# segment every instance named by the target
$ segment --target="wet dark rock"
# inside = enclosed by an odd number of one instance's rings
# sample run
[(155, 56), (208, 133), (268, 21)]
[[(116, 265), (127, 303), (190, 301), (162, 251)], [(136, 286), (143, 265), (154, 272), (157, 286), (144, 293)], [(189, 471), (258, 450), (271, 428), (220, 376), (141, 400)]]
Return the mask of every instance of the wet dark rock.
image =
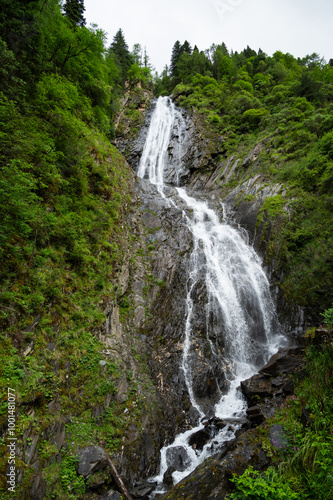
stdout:
[(186, 500), (222, 500), (226, 495), (232, 491), (233, 486), (230, 481), (235, 473), (241, 475), (248, 466), (252, 465), (258, 470), (262, 470), (266, 468), (269, 462), (259, 442), (259, 433), (255, 430), (250, 430), (232, 443), (231, 447), (223, 457), (219, 456), (206, 461), (182, 481), (173, 487), (163, 498), (170, 500), (177, 500), (186, 498)]
[(301, 422), (304, 428), (309, 427), (312, 425), (313, 421), (311, 417), (311, 412), (309, 408), (307, 408), (303, 403), (301, 417)]
[(89, 446), (79, 450), (77, 454), (78, 456), (77, 473), (83, 477), (87, 477), (93, 473), (100, 470), (105, 468), (107, 465), (107, 457), (104, 449), (98, 446)]
[(172, 486), (173, 485), (173, 481), (172, 474), (178, 469), (174, 468), (176, 467), (170, 466), (164, 474), (163, 477), (163, 483), (168, 486)]
[(106, 494), (102, 496), (100, 500), (121, 500), (121, 496), (120, 493), (113, 490), (108, 491)]
[(196, 363), (196, 372), (193, 376), (193, 390), (196, 397), (201, 398), (210, 397), (216, 393), (218, 389), (217, 383), (212, 369), (207, 363)]
[(265, 419), (263, 415), (262, 416), (261, 408), (258, 404), (257, 406), (253, 406), (247, 409), (246, 413), (248, 417), (251, 422), (257, 425), (261, 424)]
[(220, 430), (227, 426), (229, 422), (221, 419), (217, 417), (214, 417), (209, 420), (209, 425), (215, 427)]
[(130, 490), (130, 492), (129, 492), (133, 499), (149, 500), (149, 498), (155, 487), (154, 485), (146, 481), (145, 481), (141, 483), (136, 483), (135, 487)]
[(294, 384), (292, 380), (290, 379), (283, 385), (282, 390), (285, 395), (290, 395), (294, 393)]
[(302, 364), (303, 359), (299, 355), (301, 351), (299, 348), (280, 348), (279, 350), (259, 372), (261, 374), (265, 375), (269, 377), (276, 377), (281, 374), (287, 374), (293, 371)]
[(271, 382), (268, 378), (261, 374), (257, 374), (252, 377), (251, 378), (241, 382), (241, 389), (243, 394), (247, 400), (250, 406), (255, 406), (261, 399), (269, 397), (273, 397), (274, 391)]
[(189, 440), (189, 444), (195, 448), (195, 449), (202, 450), (204, 446), (209, 440), (212, 436), (212, 433), (208, 431), (209, 430), (205, 428), (205, 429), (200, 430), (193, 434), (192, 435)]
[(244, 423), (242, 423), (240, 428), (235, 432), (235, 437), (237, 438), (243, 434), (248, 430), (253, 427), (252, 423), (247, 419)]
[(191, 461), (189, 457), (185, 448), (181, 446), (176, 446), (167, 449), (166, 456), (167, 465), (170, 466), (174, 467), (176, 470), (180, 471), (184, 471), (190, 465)]
[(273, 425), (270, 429), (270, 441), (273, 447), (277, 449), (283, 449), (287, 447), (288, 445), (288, 441), (283, 430), (282, 425)]
[(271, 380), (271, 383), (273, 387), (281, 387), (283, 385), (284, 381), (283, 377), (276, 377), (275, 379)]

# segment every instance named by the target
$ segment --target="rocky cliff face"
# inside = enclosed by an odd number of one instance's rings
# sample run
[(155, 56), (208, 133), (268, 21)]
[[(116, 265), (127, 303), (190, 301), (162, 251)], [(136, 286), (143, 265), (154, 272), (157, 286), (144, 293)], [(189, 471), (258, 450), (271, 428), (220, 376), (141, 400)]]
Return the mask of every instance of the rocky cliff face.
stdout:
[(279, 233), (284, 224), (293, 217), (287, 194), (286, 188), (281, 184), (268, 182), (266, 176), (260, 172), (260, 155), (265, 154), (265, 143), (259, 143), (244, 155), (228, 155), (224, 149), (222, 137), (214, 135), (202, 122), (201, 118), (195, 115), (187, 116), (187, 133), (183, 143), (184, 154), (182, 158), (184, 172), (183, 183), (198, 196), (204, 196), (211, 204), (214, 209), (222, 214), (222, 202), (231, 222), (238, 224), (248, 232), (250, 242), (261, 257), (266, 271), (272, 285), (272, 293), (276, 302), (280, 321), (285, 331), (297, 336), (311, 320), (307, 315), (307, 311), (298, 304), (287, 299), (283, 287), (284, 270), (280, 255), (282, 243)]
[[(206, 199), (218, 212), (226, 211), (235, 223), (247, 229), (250, 240), (263, 259), (272, 283), (282, 280), (282, 271), (278, 265), (279, 241), (275, 237), (284, 219), (275, 218), (273, 222), (265, 208), (265, 199), (284, 195), (283, 185), (266, 185), (265, 179), (257, 169), (259, 155), (266, 145), (258, 143), (244, 159), (226, 155), (223, 146), (223, 139), (207, 133), (199, 118), (183, 111), (186, 127), (181, 132), (175, 127), (168, 149), (169, 167), (165, 177), (170, 186), (165, 192), (165, 197), (160, 196), (156, 188), (144, 180), (136, 179), (133, 184), (135, 202), (128, 213), (127, 256), (116, 278), (119, 298), (104, 305), (105, 324), (98, 334), (105, 347), (101, 360), (106, 363), (116, 359), (120, 362), (123, 375), (117, 380), (115, 400), (124, 404), (123, 420), (129, 415), (121, 451), (114, 453), (112, 457), (121, 475), (129, 487), (137, 486), (133, 493), (134, 498), (143, 498), (150, 490), (136, 482), (156, 474), (159, 466), (159, 450), (165, 444), (170, 443), (176, 434), (195, 421), (196, 414), (191, 405), (181, 366), (187, 285), (186, 273), (193, 244), (192, 234), (184, 222), (183, 210), (187, 208), (177, 196), (174, 184), (186, 185), (189, 190)], [(215, 363), (211, 355), (206, 336), (206, 318), (203, 310), (207, 293), (204, 281), (198, 283), (193, 293), (194, 305), (194, 342), (197, 369), (193, 381), (194, 394), (202, 407), (207, 408), (219, 400), (224, 384), (223, 367)], [(116, 138), (117, 147), (124, 153), (133, 171), (137, 171), (155, 104), (150, 95), (142, 94), (128, 100), (129, 112), (125, 109), (119, 122)], [(240, 453), (255, 461), (259, 458), (266, 464), (265, 457), (260, 449), (240, 451), (238, 441), (228, 457), (228, 462)], [(287, 328), (301, 327), (303, 321), (302, 312), (295, 316), (296, 307), (286, 312), (285, 323)], [(114, 397), (106, 398), (104, 406), (93, 409), (96, 419), (102, 419)], [(274, 287), (275, 299), (285, 311), (286, 305), (281, 289)], [(177, 178), (175, 165), (180, 160), (183, 167)], [(170, 201), (175, 200), (178, 208), (170, 208)], [(137, 382), (133, 395), (133, 381)], [(288, 207), (282, 206), (288, 216)], [(57, 437), (64, 430), (60, 427)], [(297, 319), (292, 326), (291, 318)], [(134, 418), (136, 406), (139, 410)]]
[[(148, 232), (146, 243), (151, 250), (150, 259), (152, 272), (151, 287), (148, 294), (150, 306), (148, 316), (143, 327), (146, 333), (150, 349), (150, 366), (153, 377), (156, 381), (165, 416), (161, 429), (163, 442), (168, 442), (186, 425), (194, 422), (196, 415), (191, 406), (181, 364), (186, 311), (185, 306), (187, 290), (187, 273), (191, 251), (193, 244), (192, 235), (185, 223), (182, 211), (189, 209), (180, 198), (172, 186), (166, 190), (166, 199), (159, 195), (158, 190), (147, 181), (138, 179), (137, 188), (141, 203), (142, 220)], [(209, 401), (209, 406), (220, 398), (220, 390), (224, 383), (223, 369), (213, 360), (206, 335), (207, 326), (204, 308), (207, 296), (204, 280), (193, 290), (195, 325), (193, 329), (197, 332), (194, 339), (196, 360), (196, 375), (194, 379), (194, 394), (203, 406)], [(172, 134), (168, 150), (169, 165), (165, 175), (166, 181), (173, 185), (181, 184), (187, 181), (190, 175), (189, 162), (189, 153), (190, 145), (195, 143), (195, 126), (192, 119), (184, 112), (186, 127), (181, 132), (175, 127)], [(137, 138), (129, 145), (123, 143), (123, 147), (129, 149), (129, 160), (133, 169), (137, 170), (147, 133), (148, 125), (156, 103), (152, 103), (146, 117), (146, 123)], [(179, 157), (182, 163), (181, 173), (177, 175)], [(175, 206), (171, 209), (169, 200), (175, 201)]]
[[(178, 198), (173, 184), (184, 185), (197, 196), (205, 198), (222, 215), (224, 209), (234, 223), (246, 229), (251, 243), (262, 256), (271, 282), (283, 280), (283, 272), (278, 265), (279, 241), (275, 238), (284, 217), (272, 219), (265, 209), (265, 200), (285, 195), (284, 187), (278, 184), (268, 185), (258, 171), (258, 158), (265, 145), (257, 144), (244, 159), (227, 155), (223, 148), (223, 138), (208, 135), (199, 118), (183, 111), (186, 126), (179, 136), (176, 126), (172, 134), (168, 150), (169, 167), (165, 175), (166, 182), (170, 184), (165, 197), (160, 196), (156, 188), (144, 180), (137, 180), (137, 192), (141, 201), (140, 218), (146, 230), (145, 243), (149, 249), (148, 259), (151, 271), (150, 281), (144, 300), (137, 310), (139, 316), (140, 307), (144, 307), (146, 311), (137, 325), (145, 339), (148, 355), (150, 372), (155, 383), (159, 401), (164, 415), (163, 421), (155, 431), (161, 445), (170, 443), (176, 434), (195, 421), (196, 413), (191, 406), (182, 368), (183, 335), (185, 318), (186, 274), (193, 242), (191, 233), (184, 222), (182, 210), (186, 208)], [(223, 367), (215, 364), (211, 356), (206, 335), (206, 318), (203, 310), (207, 294), (204, 281), (194, 289), (195, 318), (194, 339), (197, 372), (193, 379), (193, 389), (196, 398), (204, 409), (207, 400), (207, 408), (220, 398), (224, 383)], [(144, 125), (134, 139), (118, 138), (118, 147), (125, 153), (132, 168), (136, 173), (146, 139), (150, 120), (155, 106), (154, 100), (147, 111)], [(285, 316), (281, 316), (287, 331), (303, 326), (302, 312), (296, 305), (288, 309), (280, 288), (272, 285), (276, 301), (283, 309)], [(257, 460), (260, 455), (266, 464), (266, 457), (259, 449), (249, 452), (249, 460)], [(176, 177), (175, 161), (179, 165), (180, 160), (182, 168), (180, 177)], [(170, 208), (169, 200), (175, 200), (178, 208)], [(286, 203), (281, 206), (288, 217), (288, 208)], [(249, 450), (245, 447), (240, 453), (246, 454)], [(235, 455), (240, 452), (235, 444)]]

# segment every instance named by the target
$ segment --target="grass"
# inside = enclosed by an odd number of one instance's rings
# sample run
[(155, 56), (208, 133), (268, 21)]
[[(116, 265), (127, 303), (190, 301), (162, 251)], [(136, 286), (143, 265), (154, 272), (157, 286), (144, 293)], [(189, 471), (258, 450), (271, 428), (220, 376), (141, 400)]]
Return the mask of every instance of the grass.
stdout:
[[(230, 495), (230, 499), (288, 499), (286, 498), (329, 500), (333, 494), (333, 460), (332, 456), (333, 434), (333, 385), (332, 380), (333, 352), (332, 335), (329, 342), (320, 347), (310, 346), (306, 352), (306, 368), (307, 376), (300, 382), (296, 381), (295, 395), (287, 397), (277, 414), (265, 423), (262, 429), (262, 438), (265, 445), (265, 451), (271, 458), (273, 465), (264, 474), (249, 468), (244, 475), (239, 478), (235, 477), (233, 481), (236, 486), (236, 491)], [(282, 425), (289, 445), (283, 450), (278, 450), (270, 443), (269, 430), (274, 423)], [(309, 417), (304, 421), (304, 410)]]

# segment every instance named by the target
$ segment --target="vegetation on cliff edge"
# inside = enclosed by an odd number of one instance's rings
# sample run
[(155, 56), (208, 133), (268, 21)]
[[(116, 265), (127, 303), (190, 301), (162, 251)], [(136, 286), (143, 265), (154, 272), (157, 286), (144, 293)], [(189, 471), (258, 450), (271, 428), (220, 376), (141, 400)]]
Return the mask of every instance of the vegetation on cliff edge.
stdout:
[(333, 131), (333, 60), (327, 63), (316, 54), (297, 59), (290, 54), (277, 51), (270, 57), (261, 50), (257, 52), (248, 47), (241, 52), (229, 52), (225, 44), (213, 45), (209, 50), (201, 51), (196, 47), (192, 50), (187, 41), (182, 45), (176, 42), (172, 54), (170, 72), (166, 69), (156, 83), (155, 89), (158, 94), (173, 94), (177, 103), (201, 117), (202, 127), (212, 143), (214, 135), (219, 149), (214, 154), (215, 165), (219, 166), (224, 159), (233, 155), (244, 160), (257, 144), (261, 146), (254, 165), (240, 162), (226, 184), (220, 183), (225, 194), (250, 177), (259, 174), (262, 182), (279, 184), (286, 188), (285, 201), (286, 210), (269, 211), (268, 215), (274, 218), (283, 215), (283, 224), (279, 223), (272, 239), (279, 242), (278, 267), (283, 270), (283, 281), (278, 283), (289, 303), (297, 303), (305, 307), (313, 321), (319, 321), (319, 313), (329, 307), (333, 300), (332, 284), (333, 278)]

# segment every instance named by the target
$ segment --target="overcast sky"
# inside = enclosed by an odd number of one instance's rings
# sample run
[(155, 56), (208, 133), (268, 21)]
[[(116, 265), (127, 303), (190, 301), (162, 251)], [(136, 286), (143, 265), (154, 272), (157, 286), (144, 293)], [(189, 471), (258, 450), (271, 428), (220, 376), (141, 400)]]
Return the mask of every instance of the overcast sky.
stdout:
[(241, 51), (248, 45), (256, 51), (260, 48), (270, 56), (277, 50), (290, 53), (296, 57), (301, 57), (316, 52), (327, 61), (333, 57), (333, 0), (174, 0), (85, 0), (87, 26), (94, 22), (108, 34), (108, 45), (119, 28), (123, 30), (129, 49), (132, 50), (134, 44), (139, 43), (145, 47), (153, 65), (160, 73), (166, 64), (170, 64), (171, 51), (176, 39), (182, 43), (187, 39), (193, 47), (197, 45), (200, 51), (209, 48), (213, 43), (218, 44), (224, 42), (229, 50)]

